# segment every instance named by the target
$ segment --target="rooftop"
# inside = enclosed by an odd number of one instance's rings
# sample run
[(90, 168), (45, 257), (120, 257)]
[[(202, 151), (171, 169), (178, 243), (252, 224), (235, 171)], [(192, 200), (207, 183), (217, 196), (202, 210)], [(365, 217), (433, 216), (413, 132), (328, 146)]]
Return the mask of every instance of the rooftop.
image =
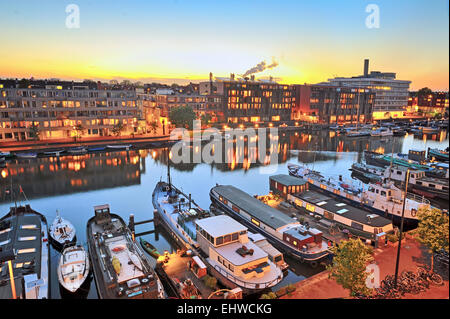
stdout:
[(247, 230), (247, 228), (236, 221), (232, 218), (228, 216), (224, 215), (217, 216), (196, 220), (196, 224), (207, 232), (213, 237), (218, 237), (233, 233)]
[(391, 224), (391, 221), (381, 216), (372, 214), (364, 210), (354, 207), (318, 192), (310, 191), (306, 191), (302, 193), (295, 194), (295, 196), (308, 202), (318, 206), (327, 211), (334, 213), (363, 224), (374, 227), (383, 227), (387, 225)]
[(221, 185), (213, 188), (213, 190), (243, 210), (263, 223), (275, 229), (282, 227), (289, 224), (297, 224), (298, 222), (278, 210), (271, 207), (265, 204), (241, 190), (231, 185)]
[(277, 175), (274, 175), (269, 177), (269, 179), (273, 180), (283, 185), (288, 186), (292, 186), (303, 185), (307, 184), (307, 181), (303, 179), (295, 177), (285, 174), (281, 174)]

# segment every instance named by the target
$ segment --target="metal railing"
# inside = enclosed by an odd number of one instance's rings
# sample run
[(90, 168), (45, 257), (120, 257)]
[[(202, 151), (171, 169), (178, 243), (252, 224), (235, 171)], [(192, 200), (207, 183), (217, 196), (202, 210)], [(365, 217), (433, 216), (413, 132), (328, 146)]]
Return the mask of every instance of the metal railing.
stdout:
[(269, 287), (274, 283), (280, 281), (280, 276), (275, 279), (267, 282), (261, 283), (250, 283), (242, 280), (233, 275), (230, 274), (215, 264), (214, 267), (219, 273), (223, 275), (228, 279), (237, 284), (245, 288), (262, 289)]

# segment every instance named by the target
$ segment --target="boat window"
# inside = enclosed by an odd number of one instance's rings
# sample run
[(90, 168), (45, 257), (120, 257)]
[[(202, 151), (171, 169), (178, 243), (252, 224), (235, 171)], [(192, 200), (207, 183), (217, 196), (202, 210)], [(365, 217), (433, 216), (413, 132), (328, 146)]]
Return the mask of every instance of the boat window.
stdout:
[(218, 256), (218, 262), (221, 263), (223, 262), (221, 256)]
[(247, 231), (245, 230), (243, 231), (242, 231), (238, 234), (242, 235), (246, 235), (247, 233)]
[(216, 240), (216, 245), (220, 245), (224, 243), (224, 239), (221, 235), (221, 237), (217, 237)]
[(239, 236), (239, 234), (237, 233), (233, 233), (232, 235), (232, 239), (233, 241), (238, 240)]
[(239, 207), (238, 207), (234, 205), (232, 205), (233, 212), (234, 211), (238, 213), (240, 212), (240, 211)]
[(435, 185), (433, 184), (429, 184), (430, 189), (431, 188), (435, 188)]
[(282, 260), (282, 255), (279, 255), (274, 258), (274, 262), (278, 262)]
[(377, 188), (376, 191), (377, 195), (379, 192), (379, 190)]
[(21, 229), (35, 229), (38, 227), (35, 225), (21, 225)]
[(252, 218), (251, 221), (253, 223), (258, 226), (260, 226), (260, 225), (259, 221), (256, 220)]
[(351, 223), (351, 227), (361, 230), (363, 230), (363, 225), (359, 223), (352, 221)]
[(234, 268), (233, 265), (229, 264), (228, 267), (230, 271), (234, 272)]
[(17, 254), (32, 253), (33, 253), (37, 250), (34, 248), (28, 248), (24, 249), (21, 249), (17, 251)]
[(381, 196), (386, 196), (386, 192), (385, 191), (381, 191)]
[(22, 241), (31, 241), (36, 239), (36, 236), (30, 236), (26, 237), (19, 237), (19, 239), (17, 240)]
[(231, 234), (229, 235), (225, 235), (223, 238), (223, 242), (226, 243), (231, 242)]
[(397, 171), (397, 175), (402, 175), (402, 172), (401, 171)]
[(422, 185), (422, 182), (420, 181), (416, 181), (417, 186), (418, 185)]

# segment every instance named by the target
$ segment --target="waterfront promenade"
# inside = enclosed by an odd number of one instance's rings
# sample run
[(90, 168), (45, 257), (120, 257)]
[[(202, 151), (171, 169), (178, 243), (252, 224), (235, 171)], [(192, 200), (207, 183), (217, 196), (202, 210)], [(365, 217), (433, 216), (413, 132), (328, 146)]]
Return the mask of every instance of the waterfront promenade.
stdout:
[[(296, 290), (289, 295), (285, 295), (280, 299), (327, 299), (340, 298), (351, 299), (349, 290), (343, 288), (333, 279), (328, 278), (330, 272), (324, 271), (305, 280), (301, 281), (296, 284)], [(399, 275), (404, 270), (416, 271), (417, 266), (430, 263), (430, 256), (426, 249), (422, 246), (409, 234), (408, 234), (402, 244), (400, 261), (399, 266)], [(388, 243), (388, 246), (375, 249), (374, 254), (375, 263), (380, 267), (380, 278), (383, 279), (388, 275), (393, 275), (395, 271), (395, 264), (398, 244)], [(444, 278), (444, 285), (438, 287), (432, 286), (425, 292), (416, 295), (410, 294), (406, 294), (400, 299), (449, 299), (449, 283), (448, 278)]]

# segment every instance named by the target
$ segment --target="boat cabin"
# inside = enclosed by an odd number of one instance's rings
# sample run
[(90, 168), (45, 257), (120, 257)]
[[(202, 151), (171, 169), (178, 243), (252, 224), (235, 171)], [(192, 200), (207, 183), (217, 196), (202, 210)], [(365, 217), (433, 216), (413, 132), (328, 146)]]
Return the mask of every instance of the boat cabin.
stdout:
[[(384, 175), (385, 178), (391, 178), (392, 180), (404, 183), (406, 180), (406, 176), (408, 169), (407, 167), (401, 166), (394, 166), (391, 168), (386, 168)], [(416, 180), (420, 179), (425, 178), (425, 171), (417, 170), (411, 170), (410, 168), (410, 183), (415, 183)]]
[(303, 179), (284, 174), (280, 174), (269, 177), (270, 185), (270, 189), (273, 193), (282, 196), (285, 200), (289, 194), (301, 193), (308, 190), (309, 188), (307, 181)]
[(219, 267), (236, 276), (247, 280), (254, 277), (260, 278), (270, 271), (270, 266), (267, 253), (253, 243), (248, 240), (247, 228), (228, 216), (224, 215), (220, 215), (196, 221), (197, 235), (197, 241), (200, 247), (209, 257), (211, 263), (215, 268)]
[(424, 161), (426, 157), (426, 151), (413, 150), (409, 150), (408, 155), (408, 159), (415, 161), (420, 162)]

